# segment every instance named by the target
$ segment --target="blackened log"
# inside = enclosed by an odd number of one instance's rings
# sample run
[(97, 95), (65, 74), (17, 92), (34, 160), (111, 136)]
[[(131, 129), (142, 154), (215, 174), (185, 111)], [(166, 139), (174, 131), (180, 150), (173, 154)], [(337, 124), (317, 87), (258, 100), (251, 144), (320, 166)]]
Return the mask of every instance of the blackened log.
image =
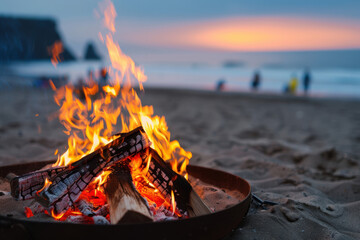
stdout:
[[(25, 174), (20, 176), (16, 176), (15, 174), (10, 173), (8, 174), (11, 188), (11, 195), (17, 200), (26, 200), (31, 199), (35, 197), (35, 193), (41, 189), (45, 183), (45, 179), (51, 179), (64, 170), (69, 168), (70, 166), (64, 167), (54, 167), (42, 170), (39, 170)], [(117, 136), (118, 138), (125, 137), (127, 133), (118, 133), (113, 136)], [(83, 163), (78, 163), (76, 164), (80, 165)]]
[(110, 224), (109, 222), (105, 217), (101, 216), (94, 216), (92, 217), (80, 215), (71, 215), (67, 217), (65, 221), (67, 222), (81, 224), (90, 224), (105, 225)]
[(173, 191), (175, 199), (176, 205), (181, 214), (185, 214), (186, 211), (190, 217), (203, 215), (211, 213), (210, 209), (201, 199), (195, 191), (187, 180), (182, 176), (173, 171), (171, 167), (159, 156), (155, 150), (151, 149), (143, 151), (139, 154), (142, 159), (142, 169), (147, 165), (148, 154), (152, 155), (151, 156), (148, 172), (147, 171), (146, 176), (151, 183), (158, 189), (164, 198), (168, 203), (171, 203), (171, 191)]
[(109, 213), (109, 208), (108, 204), (106, 204), (100, 207), (100, 208), (95, 211), (94, 210), (95, 215), (99, 215), (100, 217), (100, 215), (106, 217)]
[(29, 205), (29, 209), (32, 211), (33, 215), (34, 213), (35, 215), (45, 211), (46, 210), (42, 205), (35, 201), (31, 201), (33, 202)]
[[(26, 200), (34, 198), (37, 191), (38, 191), (43, 187), (45, 183), (45, 179), (49, 180), (64, 170), (71, 166), (64, 167), (54, 167), (46, 169), (39, 170), (32, 172), (24, 174), (25, 175), (18, 176), (10, 172), (7, 177), (10, 183), (11, 189), (11, 195), (17, 200)], [(119, 137), (117, 138), (125, 137), (127, 133), (118, 133), (113, 136)]]
[(35, 197), (35, 193), (41, 189), (44, 185), (45, 179), (49, 179), (55, 176), (67, 168), (65, 167), (53, 167), (44, 170), (40, 170), (32, 172), (19, 176), (13, 177), (10, 182), (11, 190), (11, 195), (17, 200), (25, 200), (30, 199)]
[(53, 210), (56, 215), (71, 207), (78, 198), (83, 190), (106, 168), (117, 162), (124, 160), (133, 155), (150, 146), (150, 142), (141, 126), (128, 133), (119, 135), (121, 136), (113, 141), (70, 165), (67, 169), (50, 179), (51, 184), (37, 193), (35, 199), (45, 207)]
[(149, 222), (153, 221), (152, 213), (150, 210), (148, 203), (140, 194), (136, 189), (133, 183), (130, 170), (128, 163), (124, 162), (116, 165), (110, 168), (112, 172), (108, 177), (107, 181), (105, 185), (105, 192), (109, 206), (110, 217), (110, 221), (112, 224), (127, 223), (134, 223)]
[(109, 208), (108, 204), (103, 205), (95, 211), (93, 204), (84, 199), (81, 199), (75, 202), (75, 207), (85, 216), (91, 217), (96, 216), (101, 216), (106, 217), (109, 213)]
[(75, 204), (75, 205), (83, 215), (91, 217), (95, 215), (97, 215), (96, 214), (93, 209), (93, 205), (89, 202), (83, 199), (79, 199)]

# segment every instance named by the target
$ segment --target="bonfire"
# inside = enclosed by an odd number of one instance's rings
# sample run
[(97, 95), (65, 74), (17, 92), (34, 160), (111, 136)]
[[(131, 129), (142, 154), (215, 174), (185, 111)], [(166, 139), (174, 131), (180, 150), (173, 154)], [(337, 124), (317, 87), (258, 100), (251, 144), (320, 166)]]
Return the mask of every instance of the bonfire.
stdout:
[[(25, 209), (28, 217), (39, 212), (45, 212), (57, 220), (84, 223), (108, 223), (158, 221), (191, 217), (210, 213), (211, 211), (200, 198), (187, 181), (188, 176), (186, 168), (192, 155), (189, 151), (184, 150), (176, 140), (170, 141), (170, 134), (164, 116), (156, 116), (152, 106), (143, 106), (137, 92), (143, 90), (143, 84), (147, 79), (142, 69), (128, 56), (124, 54), (119, 46), (114, 40), (116, 11), (112, 3), (108, 2), (103, 8), (103, 21), (107, 29), (107, 33), (98, 35), (107, 47), (111, 65), (105, 70), (110, 77), (108, 84), (101, 85), (93, 81), (80, 89), (70, 85), (57, 88), (50, 80), (51, 86), (55, 92), (54, 98), (59, 107), (59, 119), (65, 128), (64, 133), (69, 136), (67, 150), (62, 154), (55, 150), (58, 160), (50, 167), (16, 177), (11, 181), (12, 195), (19, 200), (35, 198), (37, 205)], [(61, 43), (56, 43), (51, 50), (54, 67), (60, 62), (59, 54), (62, 50)]]

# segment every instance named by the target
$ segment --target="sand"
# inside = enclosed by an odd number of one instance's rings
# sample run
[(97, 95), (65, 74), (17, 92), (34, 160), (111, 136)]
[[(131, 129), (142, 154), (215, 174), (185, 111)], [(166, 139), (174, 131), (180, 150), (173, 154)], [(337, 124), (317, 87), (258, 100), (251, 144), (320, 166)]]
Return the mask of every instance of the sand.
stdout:
[[(201, 91), (154, 89), (150, 89), (142, 96), (144, 104), (153, 104), (156, 114), (165, 115), (173, 138), (179, 140), (182, 146), (193, 153), (191, 164), (206, 166), (224, 170), (245, 178), (251, 183), (253, 192), (262, 199), (280, 203), (275, 206), (260, 206), (253, 203), (245, 221), (228, 239), (360, 239), (360, 231), (360, 101), (353, 99), (318, 99), (298, 97), (252, 94), (218, 93)], [(56, 118), (57, 105), (53, 102), (51, 90), (22, 89), (24, 90), (1, 90), (0, 95), (1, 106), (0, 117), (0, 165), (8, 165), (18, 163), (53, 159), (55, 150), (64, 151), (67, 137), (62, 132), (63, 128)]]

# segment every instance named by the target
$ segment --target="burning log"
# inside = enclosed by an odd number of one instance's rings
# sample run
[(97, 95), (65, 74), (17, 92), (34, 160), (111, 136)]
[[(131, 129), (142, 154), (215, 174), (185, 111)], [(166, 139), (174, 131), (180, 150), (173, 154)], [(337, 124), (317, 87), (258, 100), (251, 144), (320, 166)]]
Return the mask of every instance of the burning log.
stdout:
[(152, 213), (151, 212), (148, 203), (140, 194), (136, 189), (133, 182), (128, 163), (120, 163), (111, 168), (112, 172), (108, 177), (105, 187), (105, 192), (107, 197), (107, 201), (109, 205), (110, 221), (112, 224), (146, 222), (153, 221)]
[(153, 219), (154, 217), (154, 221), (167, 221), (176, 220), (178, 219), (177, 215), (176, 215), (171, 211), (170, 211), (163, 206), (165, 205), (163, 205), (158, 208), (154, 208), (150, 207), (150, 209), (154, 212)]
[(97, 215), (106, 216), (109, 214), (109, 208), (108, 204), (106, 204), (104, 205), (95, 211), (93, 212)]
[[(54, 177), (61, 172), (66, 169), (68, 169), (68, 166), (64, 167), (54, 167), (42, 170), (39, 170), (25, 174), (20, 176), (10, 173), (8, 175), (8, 180), (10, 181), (11, 191), (11, 195), (17, 200), (26, 200), (34, 198), (37, 191), (39, 191), (44, 185), (46, 179), (50, 179)], [(119, 133), (113, 136), (121, 137), (125, 135), (120, 133)]]
[(207, 205), (205, 204), (194, 190), (188, 181), (182, 176), (173, 171), (169, 165), (159, 156), (155, 150), (151, 149), (150, 148), (150, 152), (144, 151), (140, 154), (142, 159), (142, 168), (146, 168), (147, 164), (148, 153), (151, 157), (148, 171), (146, 176), (151, 183), (159, 190), (167, 202), (171, 203), (171, 192), (173, 191), (177, 208), (183, 213), (187, 212), (190, 217), (203, 215), (211, 213), (211, 211)]
[(53, 167), (48, 169), (31, 172), (21, 176), (15, 176), (10, 179), (11, 195), (17, 200), (26, 200), (34, 198), (36, 192), (40, 190), (44, 185), (45, 179), (49, 179), (55, 176), (67, 168), (65, 167)]
[(44, 206), (53, 210), (54, 214), (59, 214), (68, 208), (74, 205), (74, 203), (78, 198), (83, 190), (106, 168), (133, 155), (150, 146), (150, 143), (145, 134), (141, 126), (128, 133), (122, 135), (105, 146), (84, 157), (76, 162), (68, 166), (68, 168), (49, 180), (49, 184), (37, 193), (35, 199)]
[(97, 215), (93, 210), (93, 208), (92, 204), (83, 199), (80, 200), (75, 203), (75, 205), (83, 215), (91, 217)]

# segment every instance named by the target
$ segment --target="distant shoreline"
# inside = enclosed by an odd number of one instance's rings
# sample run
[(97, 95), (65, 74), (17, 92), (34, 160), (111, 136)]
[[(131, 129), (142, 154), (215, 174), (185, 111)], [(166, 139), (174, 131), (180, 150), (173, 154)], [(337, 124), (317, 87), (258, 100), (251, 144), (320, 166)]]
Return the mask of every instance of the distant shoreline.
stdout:
[(360, 96), (356, 96), (340, 95), (338, 96), (329, 94), (323, 95), (310, 94), (306, 96), (301, 94), (296, 95), (284, 94), (280, 92), (258, 91), (259, 92), (243, 91), (228, 91), (218, 92), (214, 90), (204, 89), (187, 88), (175, 87), (163, 87), (145, 86), (145, 92), (150, 91), (153, 93), (162, 92), (187, 95), (186, 94), (205, 96), (220, 96), (227, 97), (250, 98), (266, 100), (279, 100), (302, 101), (349, 101), (360, 101)]
[[(253, 73), (253, 69), (249, 68), (227, 68), (206, 66), (197, 68), (181, 65), (175, 65), (173, 66), (152, 64), (143, 66), (145, 73), (148, 77), (148, 81), (144, 83), (145, 89), (150, 88), (180, 89), (198, 91), (214, 91), (216, 83), (220, 79), (225, 79), (225, 92), (222, 94), (253, 94), (250, 89), (250, 83)], [(31, 87), (33, 81), (42, 80), (48, 78), (66, 78), (71, 83), (76, 84), (78, 79), (85, 79), (90, 71), (97, 72), (102, 67), (107, 66), (107, 62), (103, 61), (82, 61), (62, 63), (55, 68), (50, 62), (20, 62), (15, 64), (5, 65), (0, 65), (0, 86), (5, 87)], [(360, 98), (360, 71), (354, 70), (355, 71), (330, 69), (328, 70), (315, 70), (311, 71), (313, 77), (308, 98), (325, 98), (344, 99)], [(292, 97), (303, 97), (302, 80), (302, 70), (280, 69), (260, 69), (262, 77), (259, 89), (254, 95), (262, 95)], [(295, 71), (299, 81), (297, 96), (284, 95), (282, 91), (289, 78)]]

